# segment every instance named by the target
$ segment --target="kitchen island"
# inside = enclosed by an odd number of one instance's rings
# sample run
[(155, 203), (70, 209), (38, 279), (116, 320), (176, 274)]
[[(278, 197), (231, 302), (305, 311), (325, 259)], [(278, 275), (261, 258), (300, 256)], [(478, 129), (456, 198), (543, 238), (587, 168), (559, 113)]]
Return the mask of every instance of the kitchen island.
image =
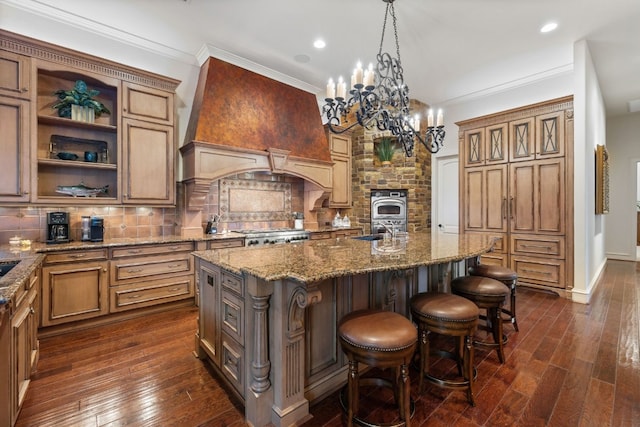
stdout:
[(271, 423), (277, 426), (298, 425), (309, 418), (309, 403), (323, 398), (346, 382), (346, 359), (340, 350), (336, 330), (339, 319), (350, 311), (366, 308), (380, 308), (408, 315), (408, 301), (413, 294), (430, 289), (446, 290), (451, 277), (462, 273), (467, 264), (492, 249), (494, 241), (491, 237), (476, 235), (433, 234), (427, 233), (409, 233), (408, 238), (371, 241), (343, 238), (252, 248), (239, 248), (194, 252), (200, 301), (200, 311), (196, 347), (197, 357), (210, 360), (216, 370), (244, 403), (246, 420), (250, 425), (261, 426)]

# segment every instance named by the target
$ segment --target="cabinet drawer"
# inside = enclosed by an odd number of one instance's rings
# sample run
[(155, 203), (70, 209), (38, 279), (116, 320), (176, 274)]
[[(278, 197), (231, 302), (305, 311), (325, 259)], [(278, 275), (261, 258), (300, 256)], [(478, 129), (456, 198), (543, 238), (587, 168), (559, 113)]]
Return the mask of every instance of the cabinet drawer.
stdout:
[(244, 295), (243, 290), (243, 281), (241, 277), (237, 276), (225, 271), (223, 271), (221, 275), (221, 283), (223, 288), (233, 291), (241, 297)]
[(245, 379), (243, 374), (244, 372), (244, 348), (225, 333), (223, 331), (222, 336), (222, 344), (221, 367), (223, 374), (240, 394), (244, 397), (244, 391)]
[(207, 249), (220, 249), (238, 247), (244, 247), (244, 238), (235, 238), (233, 239), (229, 239), (210, 241), (207, 242)]
[(496, 252), (492, 252), (484, 254), (480, 257), (480, 264), (493, 265), (507, 267), (508, 265), (508, 258), (507, 254)]
[(222, 329), (234, 339), (242, 345), (244, 344), (243, 326), (244, 324), (244, 304), (242, 300), (232, 293), (225, 289), (222, 289), (222, 311), (221, 315), (222, 325)]
[(142, 307), (150, 306), (172, 301), (190, 298), (194, 296), (193, 276), (189, 276), (155, 281), (142, 282), (134, 284), (111, 287), (110, 292), (110, 312), (117, 312)]
[(551, 256), (557, 258), (564, 259), (565, 255), (565, 241), (563, 236), (541, 236), (519, 235), (515, 234), (511, 236), (511, 250), (512, 254), (518, 254), (540, 256), (538, 255)]
[(310, 240), (314, 240), (331, 239), (332, 237), (332, 232), (330, 231), (324, 231), (322, 232), (314, 232), (310, 233)]
[(163, 276), (181, 274), (192, 272), (192, 257), (188, 254), (175, 254), (175, 255), (135, 258), (125, 260), (111, 261), (111, 286), (119, 285), (119, 282), (125, 282), (157, 275)]
[(107, 248), (101, 249), (81, 250), (73, 251), (59, 252), (47, 254), (45, 260), (45, 264), (50, 264), (83, 261), (106, 260), (108, 255)]
[(350, 229), (346, 230), (334, 231), (333, 234), (334, 237), (342, 237), (357, 236), (361, 234), (360, 230), (356, 229)]
[(189, 242), (181, 242), (179, 243), (157, 245), (146, 245), (130, 246), (118, 248), (113, 248), (111, 254), (113, 259), (134, 256), (140, 256), (162, 254), (166, 254), (178, 252), (189, 252), (193, 251), (193, 243)]
[(511, 268), (518, 274), (518, 283), (525, 283), (529, 282), (536, 284), (560, 288), (565, 288), (565, 260), (513, 256), (511, 262)]

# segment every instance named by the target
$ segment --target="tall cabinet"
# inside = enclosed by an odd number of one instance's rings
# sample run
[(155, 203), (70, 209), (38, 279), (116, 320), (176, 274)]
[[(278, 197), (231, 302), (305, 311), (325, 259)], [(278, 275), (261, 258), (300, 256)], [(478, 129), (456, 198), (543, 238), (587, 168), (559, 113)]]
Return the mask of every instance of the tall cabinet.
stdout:
[[(179, 81), (5, 31), (0, 30), (0, 119), (3, 124), (1, 140), (4, 154), (0, 162), (5, 177), (0, 184), (0, 202), (31, 203), (42, 205), (123, 204), (142, 205), (175, 205), (175, 126), (174, 97)], [(53, 107), (57, 101), (56, 90), (72, 90), (77, 81), (84, 81), (89, 89), (100, 91), (95, 98), (111, 112), (91, 119), (60, 117)], [(104, 189), (94, 197), (72, 197), (62, 188), (81, 185)]]
[(481, 262), (509, 267), (517, 272), (520, 284), (552, 290), (564, 296), (573, 286), (573, 136), (573, 97), (565, 97), (529, 106), (459, 122), (460, 184), (460, 227), (462, 232), (490, 234), (501, 238), (493, 252), (482, 256)]

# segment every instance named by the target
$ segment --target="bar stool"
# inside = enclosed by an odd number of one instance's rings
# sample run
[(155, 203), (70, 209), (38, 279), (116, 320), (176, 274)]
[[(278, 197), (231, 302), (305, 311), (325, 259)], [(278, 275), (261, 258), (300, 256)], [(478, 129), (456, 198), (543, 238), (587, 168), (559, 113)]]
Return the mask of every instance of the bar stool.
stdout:
[(481, 309), (486, 309), (486, 316), (487, 328), (492, 331), (494, 342), (492, 343), (481, 341), (474, 341), (474, 344), (496, 349), (500, 363), (504, 363), (504, 352), (503, 348), (506, 338), (503, 333), (503, 323), (501, 317), (501, 308), (510, 292), (508, 287), (501, 282), (490, 278), (479, 276), (462, 276), (451, 281), (451, 289), (454, 294), (461, 296), (475, 303)]
[(470, 275), (488, 277), (500, 281), (510, 288), (510, 309), (501, 308), (501, 311), (510, 317), (503, 320), (512, 324), (517, 333), (519, 330), (516, 315), (516, 299), (517, 273), (510, 269), (502, 266), (482, 264), (478, 264), (469, 268), (468, 272)]
[[(414, 295), (410, 301), (410, 307), (413, 319), (417, 321), (420, 351), (420, 368), (419, 391), (423, 392), (423, 379), (442, 387), (457, 389), (462, 388), (466, 389), (468, 402), (474, 407), (473, 383), (475, 379), (473, 362), (474, 350), (472, 342), (477, 326), (479, 311), (477, 306), (472, 302), (462, 297), (446, 293), (426, 292)], [(454, 359), (458, 366), (458, 373), (463, 379), (459, 381), (445, 379), (434, 376), (430, 372), (430, 363), (429, 359), (431, 354), (437, 354), (442, 357)], [(456, 337), (456, 352), (430, 351), (430, 333)]]
[[(340, 400), (343, 408), (347, 414), (347, 425), (351, 427), (354, 423), (365, 426), (374, 426), (376, 425), (357, 417), (360, 385), (374, 385), (391, 386), (394, 390), (394, 395), (399, 408), (401, 422), (395, 425), (405, 425), (409, 427), (414, 405), (410, 397), (409, 364), (415, 351), (417, 339), (417, 332), (412, 322), (403, 316), (393, 312), (377, 310), (361, 310), (345, 315), (341, 320), (338, 327), (338, 335), (341, 346), (349, 361), (349, 370), (347, 388), (348, 402), (345, 406), (343, 395), (345, 390), (340, 395)], [(360, 362), (372, 367), (387, 368), (395, 368), (395, 375), (391, 381), (380, 378), (359, 378), (358, 366)]]

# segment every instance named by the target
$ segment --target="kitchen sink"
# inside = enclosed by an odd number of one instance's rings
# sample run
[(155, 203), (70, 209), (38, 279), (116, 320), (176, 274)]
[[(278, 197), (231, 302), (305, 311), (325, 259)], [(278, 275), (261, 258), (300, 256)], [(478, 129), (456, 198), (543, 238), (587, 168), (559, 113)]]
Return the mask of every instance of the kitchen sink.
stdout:
[(360, 240), (370, 241), (381, 240), (384, 238), (384, 234), (369, 234), (371, 235), (354, 236), (353, 239)]
[(13, 260), (11, 261), (0, 261), (0, 277), (4, 276), (16, 266), (20, 261), (18, 260)]

